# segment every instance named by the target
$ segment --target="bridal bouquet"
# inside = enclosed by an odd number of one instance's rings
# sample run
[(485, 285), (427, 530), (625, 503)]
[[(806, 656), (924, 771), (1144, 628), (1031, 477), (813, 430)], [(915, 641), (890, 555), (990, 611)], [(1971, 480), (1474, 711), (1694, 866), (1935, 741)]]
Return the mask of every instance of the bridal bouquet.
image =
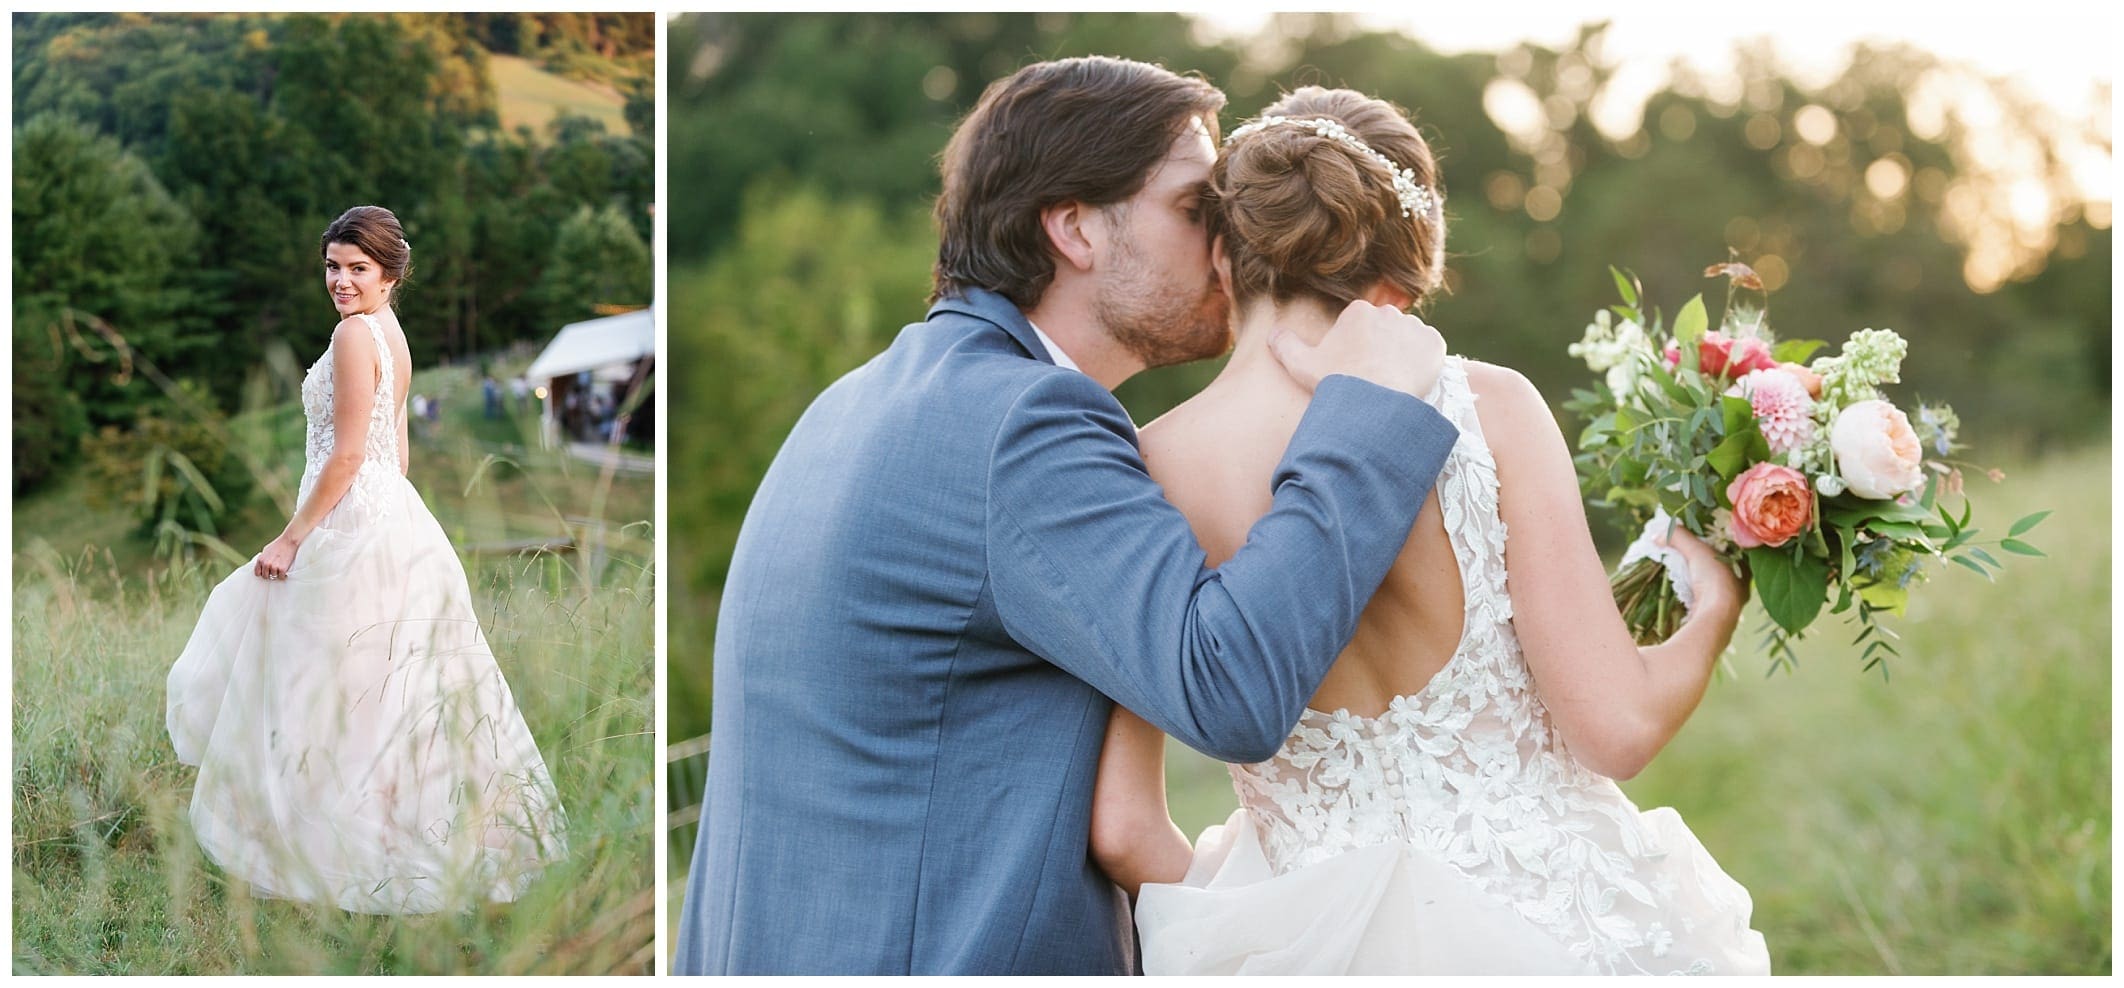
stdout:
[(1896, 654), (1893, 632), (1875, 621), (1881, 613), (1900, 615), (1930, 561), (1946, 560), (1987, 576), (2002, 565), (1984, 546), (2026, 555), (2043, 554), (2019, 538), (2050, 513), (2041, 511), (2014, 522), (2003, 539), (1978, 542), (1955, 451), (1958, 420), (1946, 405), (1919, 404), (1914, 417), (1882, 396), (1880, 385), (1897, 382), (1907, 343), (1892, 330), (1865, 329), (1851, 335), (1834, 356), (1814, 356), (1828, 345), (1820, 340), (1777, 340), (1769, 330), (1764, 285), (1748, 266), (1729, 262), (1707, 268), (1706, 276), (1730, 279), (1722, 325), (1711, 329), (1702, 294), (1684, 304), (1668, 327), (1657, 309), (1646, 315), (1635, 278), (1612, 267), (1622, 303), (1600, 310), (1570, 353), (1603, 375), (1590, 390), (1576, 388), (1566, 408), (1590, 420), (1577, 441), (1580, 480), (1594, 503), (1618, 508), (1646, 530), (1610, 583), (1627, 623), (1640, 645), (1664, 641), (1685, 618), (1686, 573), (1671, 574), (1651, 536), (1678, 522), (1738, 566), (1772, 621), (1764, 642), (1775, 664), (1792, 661), (1790, 644), (1822, 614), (1855, 611), (1867, 669)]

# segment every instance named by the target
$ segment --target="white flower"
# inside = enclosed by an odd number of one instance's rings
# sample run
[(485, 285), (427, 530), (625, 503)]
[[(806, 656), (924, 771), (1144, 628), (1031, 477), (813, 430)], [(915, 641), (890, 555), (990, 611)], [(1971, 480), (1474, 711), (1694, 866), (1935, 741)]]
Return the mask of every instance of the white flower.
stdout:
[[(1570, 355), (1585, 360), (1590, 370), (1604, 373), (1627, 363), (1634, 352), (1650, 352), (1650, 344), (1643, 327), (1633, 320), (1623, 320), (1618, 323), (1609, 309), (1596, 311), (1593, 322), (1588, 324), (1580, 342), (1572, 344), (1566, 349)], [(1626, 380), (1634, 380), (1634, 371), (1627, 372)], [(1611, 391), (1614, 381), (1611, 376)]]
[(1719, 508), (1714, 510), (1711, 521), (1710, 528), (1705, 537), (1708, 544), (1722, 554), (1730, 554), (1734, 545), (1732, 522), (1732, 511), (1727, 508)]
[(1822, 474), (1816, 478), (1815, 485), (1819, 494), (1825, 497), (1833, 497), (1842, 493), (1845, 489), (1845, 484), (1841, 479), (1832, 474)]
[(1920, 444), (1905, 414), (1886, 401), (1874, 399), (1856, 403), (1842, 410), (1831, 430), (1830, 442), (1836, 456), (1838, 472), (1852, 492), (1863, 498), (1888, 499), (1915, 489), (1923, 483)]
[(1626, 398), (1636, 390), (1640, 377), (1639, 362), (1633, 358), (1627, 357), (1606, 370), (1606, 382), (1611, 393), (1619, 400)]
[(1833, 409), (1880, 397), (1878, 386), (1884, 383), (1900, 383), (1899, 366), (1907, 351), (1907, 343), (1892, 330), (1865, 329), (1853, 334), (1843, 347), (1840, 356), (1817, 358), (1811, 369), (1823, 378), (1822, 402)]

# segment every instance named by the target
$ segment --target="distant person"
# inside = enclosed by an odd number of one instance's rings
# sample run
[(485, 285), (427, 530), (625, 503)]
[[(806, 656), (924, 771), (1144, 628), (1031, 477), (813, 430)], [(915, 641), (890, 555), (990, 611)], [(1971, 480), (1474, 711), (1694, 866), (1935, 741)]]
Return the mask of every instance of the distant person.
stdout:
[(300, 391), (306, 420), (305, 466), (293, 519), (250, 563), (217, 585), (167, 680), (167, 729), (180, 762), (199, 767), (188, 818), (205, 855), (258, 896), (304, 900), (362, 913), (430, 913), (519, 898), (543, 869), (565, 855), (562, 811), (549, 773), (479, 626), (464, 568), (441, 528), (407, 478), (406, 385), (412, 371), (406, 335), (391, 304), (410, 269), (411, 249), (396, 218), (384, 208), (359, 205), (332, 222), (322, 237), (325, 284), (340, 318), (326, 352), (309, 370)]
[(597, 438), (601, 441), (609, 442), (611, 438), (616, 406), (610, 394), (603, 390), (593, 391), (592, 406), (592, 414), (596, 424)]
[(531, 393), (530, 383), (523, 376), (519, 375), (512, 378), (509, 383), (510, 394), (515, 407), (515, 413), (521, 416), (527, 414), (531, 411), (529, 402)]
[(483, 417), (490, 420), (500, 418), (502, 412), (500, 388), (498, 384), (491, 374), (485, 374), (482, 379)]

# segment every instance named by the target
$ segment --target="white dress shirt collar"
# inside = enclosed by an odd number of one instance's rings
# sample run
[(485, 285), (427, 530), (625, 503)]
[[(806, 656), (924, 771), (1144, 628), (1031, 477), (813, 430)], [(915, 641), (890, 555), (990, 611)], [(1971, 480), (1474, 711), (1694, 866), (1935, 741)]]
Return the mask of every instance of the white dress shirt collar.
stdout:
[(1056, 342), (1028, 320), (1028, 325), (1032, 328), (1041, 344), (1044, 346), (1056, 365), (1062, 367), (1082, 373), (1081, 369), (1059, 346)]

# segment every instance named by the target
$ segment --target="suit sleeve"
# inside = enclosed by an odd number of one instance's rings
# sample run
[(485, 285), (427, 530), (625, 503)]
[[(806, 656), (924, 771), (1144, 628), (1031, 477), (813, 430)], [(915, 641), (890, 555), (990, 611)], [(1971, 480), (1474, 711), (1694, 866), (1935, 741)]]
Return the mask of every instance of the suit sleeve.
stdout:
[(1358, 617), (1397, 557), (1458, 433), (1444, 417), (1420, 400), (1348, 376), (1332, 376), (1320, 384), (1273, 478), (1273, 505), (1238, 552), (1214, 570), (1185, 520), (1146, 472), (1126, 413), (1105, 389), (1079, 374), (1051, 374), (1023, 392), (1004, 419), (991, 454), (987, 536), (992, 596), (1005, 628), (1018, 642), (1199, 751), (1228, 762), (1253, 763), (1272, 756), (1356, 628)]

